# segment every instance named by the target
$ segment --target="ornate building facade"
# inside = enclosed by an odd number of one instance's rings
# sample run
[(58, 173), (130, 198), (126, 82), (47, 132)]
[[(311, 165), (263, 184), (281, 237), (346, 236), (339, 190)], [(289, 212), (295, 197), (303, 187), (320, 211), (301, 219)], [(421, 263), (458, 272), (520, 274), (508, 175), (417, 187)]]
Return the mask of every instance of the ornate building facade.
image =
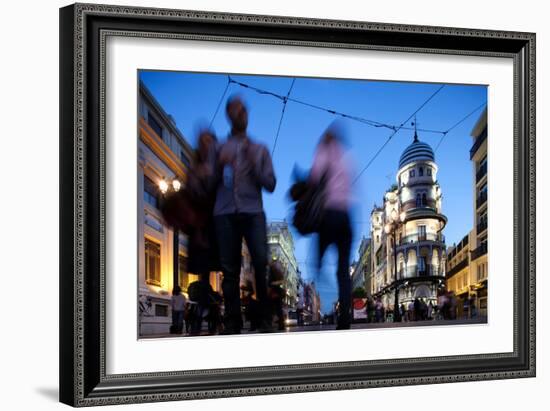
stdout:
[(405, 149), (400, 158), (395, 184), (385, 193), (382, 207), (374, 207), (371, 213), (372, 271), (371, 291), (373, 296), (381, 299), (386, 307), (393, 307), (397, 296), (398, 304), (407, 303), (417, 298), (421, 298), (428, 302), (436, 303), (438, 289), (444, 287), (446, 253), (445, 242), (442, 231), (448, 221), (442, 213), (442, 192), (437, 180), (438, 169), (432, 148), (427, 144), (420, 141), (415, 130), (413, 142)]
[[(187, 237), (179, 233), (177, 242), (174, 238), (174, 231), (163, 219), (159, 208), (162, 194), (159, 187), (161, 183), (176, 179), (185, 185), (188, 168), (193, 160), (193, 151), (190, 145), (176, 125), (175, 121), (161, 106), (144, 84), (140, 82), (139, 92), (137, 188), (138, 194), (137, 202), (138, 206), (138, 305), (140, 316), (139, 334), (143, 336), (168, 332), (171, 320), (170, 297), (176, 281), (185, 293), (189, 284), (198, 279), (198, 275), (187, 272)], [(210, 283), (215, 290), (221, 290), (221, 273), (211, 273)], [(177, 276), (173, 275), (177, 257)]]

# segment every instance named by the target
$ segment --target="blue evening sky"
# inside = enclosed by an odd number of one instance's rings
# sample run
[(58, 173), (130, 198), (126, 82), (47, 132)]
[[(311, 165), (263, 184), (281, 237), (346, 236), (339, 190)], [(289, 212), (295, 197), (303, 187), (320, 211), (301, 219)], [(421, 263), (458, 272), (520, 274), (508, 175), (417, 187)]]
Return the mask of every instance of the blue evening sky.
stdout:
[[(290, 206), (286, 194), (292, 181), (292, 170), (295, 165), (307, 170), (311, 165), (314, 151), (322, 132), (336, 119), (340, 119), (345, 129), (355, 174), (365, 167), (393, 131), (387, 128), (375, 127), (289, 101), (283, 119), (273, 158), (277, 181), (275, 193), (264, 193), (264, 207), (268, 220), (289, 220)], [(291, 94), (292, 98), (347, 114), (398, 126), (413, 114), (442, 84), (354, 80), (296, 78)], [(139, 76), (167, 113), (172, 115), (184, 136), (195, 147), (197, 130), (211, 121), (227, 84), (227, 75), (196, 73), (153, 71), (141, 71)], [(459, 242), (473, 226), (472, 193), (472, 164), (469, 158), (469, 150), (472, 144), (470, 133), (482, 109), (481, 108), (446, 135), (436, 153), (436, 162), (439, 168), (438, 178), (443, 194), (442, 208), (449, 221), (443, 232), (448, 246)], [(354, 185), (355, 205), (353, 209), (354, 237), (352, 248), (352, 260), (357, 259), (357, 250), (362, 236), (369, 236), (369, 217), (374, 203), (380, 206), (384, 192), (395, 182), (399, 156), (413, 140), (413, 130), (399, 130)], [(282, 103), (280, 99), (245, 88), (232, 83), (211, 126), (219, 138), (224, 141), (229, 131), (229, 124), (225, 115), (225, 100), (237, 92), (247, 103), (249, 110), (249, 135), (272, 151), (281, 115)], [(487, 101), (487, 86), (447, 84), (417, 115), (418, 128), (445, 131)], [(334, 250), (325, 257), (324, 269), (318, 274), (315, 269), (315, 248), (312, 237), (301, 237), (294, 231), (295, 252), (304, 280), (315, 280), (321, 299), (323, 312), (328, 312), (337, 297)], [(234, 80), (281, 95), (286, 95), (292, 83), (292, 77), (231, 75)], [(431, 145), (434, 150), (441, 139), (441, 134), (418, 131), (419, 139)], [(405, 126), (410, 127), (410, 120)]]

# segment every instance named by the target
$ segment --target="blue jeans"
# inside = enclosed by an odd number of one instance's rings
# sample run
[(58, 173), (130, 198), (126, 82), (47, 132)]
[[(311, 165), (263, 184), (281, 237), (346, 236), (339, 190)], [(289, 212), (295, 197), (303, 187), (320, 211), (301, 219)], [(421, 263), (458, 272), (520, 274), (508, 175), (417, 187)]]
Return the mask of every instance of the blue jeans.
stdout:
[(180, 311), (172, 310), (172, 325), (174, 326), (175, 330), (177, 333), (181, 333), (183, 329), (183, 327), (184, 311)]
[(221, 215), (214, 217), (217, 238), (218, 242), (221, 266), (223, 274), (222, 287), (224, 300), (226, 329), (232, 331), (240, 331), (242, 326), (240, 292), (240, 281), (242, 246), (242, 239), (246, 241), (255, 275), (256, 287), (256, 295), (259, 306), (261, 321), (268, 321), (269, 311), (269, 303), (267, 299), (266, 277), (267, 255), (267, 245), (266, 222), (265, 213), (240, 213)]

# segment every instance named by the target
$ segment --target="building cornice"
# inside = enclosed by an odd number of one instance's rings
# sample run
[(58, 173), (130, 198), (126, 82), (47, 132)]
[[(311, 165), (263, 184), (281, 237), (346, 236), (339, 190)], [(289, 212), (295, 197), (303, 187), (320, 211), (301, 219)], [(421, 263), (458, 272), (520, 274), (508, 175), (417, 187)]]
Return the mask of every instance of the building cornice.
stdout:
[(168, 168), (184, 181), (186, 181), (187, 171), (187, 167), (168, 146), (155, 132), (148, 124), (144, 118), (140, 117), (139, 121), (140, 129), (140, 138), (159, 159), (165, 163)]

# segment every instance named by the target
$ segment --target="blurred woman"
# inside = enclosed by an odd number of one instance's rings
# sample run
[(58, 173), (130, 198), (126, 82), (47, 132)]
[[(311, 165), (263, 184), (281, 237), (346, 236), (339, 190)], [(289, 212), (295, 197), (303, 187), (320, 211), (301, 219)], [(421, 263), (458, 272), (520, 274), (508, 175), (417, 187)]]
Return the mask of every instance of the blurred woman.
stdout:
[(330, 245), (335, 245), (338, 253), (337, 275), (339, 298), (339, 311), (336, 329), (349, 329), (351, 322), (351, 281), (349, 273), (350, 256), (352, 237), (352, 229), (350, 221), (351, 190), (352, 178), (349, 159), (344, 148), (342, 131), (333, 124), (323, 135), (316, 151), (309, 179), (309, 184), (320, 184), (324, 186), (323, 195), (323, 211), (319, 227), (318, 260), (318, 267), (321, 268), (324, 253)]
[[(219, 302), (213, 298), (213, 291), (209, 283), (211, 271), (220, 271), (218, 249), (213, 221), (213, 210), (216, 196), (215, 191), (215, 183), (213, 166), (217, 148), (217, 140), (214, 134), (208, 130), (202, 130), (199, 135), (195, 162), (189, 171), (186, 188), (186, 192), (197, 215), (196, 221), (188, 230), (188, 258), (186, 271), (195, 274), (199, 275), (199, 281), (193, 285), (193, 298), (189, 289), (190, 298), (196, 305), (192, 311), (191, 326), (193, 332), (198, 334), (201, 330), (203, 321), (207, 314), (218, 311)], [(211, 318), (209, 329), (210, 332), (217, 329), (217, 324), (213, 324), (217, 316)]]

